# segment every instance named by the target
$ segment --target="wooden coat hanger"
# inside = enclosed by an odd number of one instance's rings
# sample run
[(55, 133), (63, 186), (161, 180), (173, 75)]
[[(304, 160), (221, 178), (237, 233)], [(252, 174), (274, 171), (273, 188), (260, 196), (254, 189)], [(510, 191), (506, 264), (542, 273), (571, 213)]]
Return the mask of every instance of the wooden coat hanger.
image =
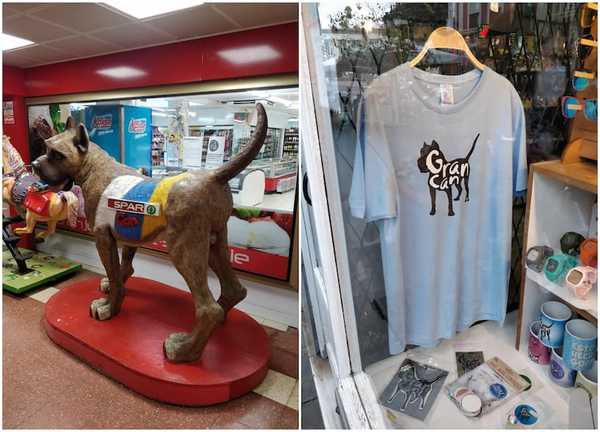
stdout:
[(483, 70), (484, 66), (475, 56), (470, 49), (462, 35), (457, 31), (450, 27), (439, 27), (432, 32), (428, 38), (423, 48), (415, 58), (409, 62), (410, 67), (415, 67), (425, 56), (430, 49), (451, 49), (463, 51), (472, 64), (479, 70)]

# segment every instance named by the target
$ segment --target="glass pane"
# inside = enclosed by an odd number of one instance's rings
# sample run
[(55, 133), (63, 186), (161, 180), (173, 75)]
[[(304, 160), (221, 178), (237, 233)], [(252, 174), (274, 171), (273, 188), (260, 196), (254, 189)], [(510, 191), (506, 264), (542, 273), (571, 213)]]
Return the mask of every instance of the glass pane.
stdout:
[[(595, 81), (574, 81), (575, 71), (587, 71), (596, 60), (595, 52), (578, 41), (590, 31), (581, 25), (583, 4), (435, 3), (354, 3), (318, 4), (318, 24), (307, 28), (316, 53), (311, 66), (326, 79), (326, 97), (315, 98), (331, 116), (320, 125), (331, 123), (331, 130), (321, 131), (321, 146), (334, 145), (362, 367), (380, 384), (387, 359), (417, 346), (430, 347), (468, 329), (475, 321), (502, 321), (506, 313), (517, 309), (528, 164), (560, 157), (567, 143), (579, 134), (595, 133), (594, 113), (585, 118), (583, 99), (595, 99)], [(433, 30), (446, 25), (459, 31), (476, 59), (484, 66), (480, 70), (461, 49), (431, 48), (414, 68), (406, 64), (420, 53)], [(453, 353), (443, 368), (457, 370)], [(498, 296), (493, 305), (489, 286), (495, 286)], [(565, 104), (564, 96), (575, 96), (574, 107)], [(378, 397), (384, 388), (378, 383), (375, 390)], [(428, 302), (436, 304), (434, 317)]]
[[(292, 242), (298, 166), (298, 88), (273, 89), (107, 101), (29, 106), (29, 141), (32, 160), (46, 152), (44, 139), (65, 130), (70, 116), (75, 124), (84, 123), (92, 140), (116, 160), (136, 169), (156, 181), (190, 171), (214, 169), (226, 163), (248, 144), (256, 123), (255, 102), (262, 102), (266, 108), (269, 126), (263, 147), (253, 162), (229, 182), (233, 194), (234, 212), (228, 223), (228, 230), (232, 266), (237, 269), (283, 280), (288, 280)], [(81, 204), (80, 216), (74, 226), (63, 224), (63, 228), (85, 233), (90, 230)], [(167, 246), (165, 241), (158, 239), (143, 247), (165, 253)]]

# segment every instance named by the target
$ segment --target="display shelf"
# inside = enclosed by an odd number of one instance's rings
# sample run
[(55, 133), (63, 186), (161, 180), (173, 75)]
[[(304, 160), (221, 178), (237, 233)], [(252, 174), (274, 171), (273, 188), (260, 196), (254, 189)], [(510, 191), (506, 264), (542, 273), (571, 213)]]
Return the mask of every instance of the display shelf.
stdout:
[(555, 295), (565, 302), (569, 304), (579, 312), (586, 313), (597, 319), (597, 293), (596, 289), (590, 292), (586, 300), (582, 300), (575, 297), (565, 285), (561, 284), (560, 285), (550, 281), (542, 274), (527, 268), (526, 271), (526, 277), (530, 279), (539, 286)]
[[(530, 169), (523, 250), (523, 257), (532, 246), (551, 246), (556, 253), (560, 253), (560, 237), (567, 232), (573, 231), (581, 234), (585, 237), (596, 235), (596, 222), (593, 217), (597, 203), (597, 177), (595, 165), (581, 162), (565, 164), (558, 161), (550, 161), (531, 164)], [(574, 297), (565, 285), (552, 283), (541, 273), (537, 273), (524, 266), (520, 292), (520, 306), (515, 348), (527, 351), (528, 328), (531, 322), (539, 318), (541, 304), (551, 300), (560, 301), (568, 305), (575, 313), (597, 325), (597, 302), (596, 289), (588, 295), (588, 300), (583, 301)]]
[(535, 163), (535, 170), (541, 173), (552, 177), (566, 184), (571, 185), (595, 194), (597, 191), (597, 169), (595, 164), (584, 162), (579, 162), (564, 164), (559, 160)]

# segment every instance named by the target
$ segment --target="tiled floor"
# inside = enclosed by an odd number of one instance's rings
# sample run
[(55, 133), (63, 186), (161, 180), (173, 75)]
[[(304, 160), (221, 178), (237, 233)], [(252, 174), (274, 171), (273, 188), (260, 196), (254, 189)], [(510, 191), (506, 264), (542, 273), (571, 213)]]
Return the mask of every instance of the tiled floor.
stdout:
[(41, 325), (44, 303), (66, 283), (90, 276), (89, 272), (82, 272), (64, 282), (34, 291), (29, 297), (18, 297), (4, 292), (3, 342), (3, 428), (86, 428), (125, 428), (129, 429), (180, 428), (185, 429), (208, 428), (260, 429), (269, 428), (285, 429), (298, 427), (298, 333), (296, 329), (279, 330), (263, 324), (272, 342), (272, 360), (267, 378), (255, 391), (230, 402), (208, 407), (194, 408), (169, 405), (153, 401), (137, 394), (94, 370), (50, 341)]

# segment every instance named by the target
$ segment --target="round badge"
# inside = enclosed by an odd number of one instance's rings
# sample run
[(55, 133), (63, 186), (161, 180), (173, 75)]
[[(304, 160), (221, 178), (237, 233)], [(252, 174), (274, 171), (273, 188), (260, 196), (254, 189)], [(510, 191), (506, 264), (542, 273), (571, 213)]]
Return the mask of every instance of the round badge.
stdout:
[(506, 397), (507, 395), (507, 391), (505, 387), (501, 384), (499, 383), (495, 383), (491, 385), (490, 386), (490, 391), (495, 398), (498, 399), (502, 399)]
[(530, 426), (538, 422), (539, 417), (537, 412), (535, 408), (530, 405), (522, 404), (515, 407), (514, 414), (518, 422), (524, 425)]
[(461, 408), (465, 414), (465, 415), (469, 416), (474, 417), (480, 414), (482, 407), (482, 401), (477, 395), (473, 393), (469, 393), (464, 396), (461, 400), (460, 405), (461, 403)]
[(558, 380), (562, 379), (564, 376), (564, 371), (560, 364), (554, 360), (552, 360), (550, 364), (550, 371), (553, 377)]
[(152, 205), (148, 205), (146, 209), (148, 215), (154, 215), (156, 212), (156, 207)]

